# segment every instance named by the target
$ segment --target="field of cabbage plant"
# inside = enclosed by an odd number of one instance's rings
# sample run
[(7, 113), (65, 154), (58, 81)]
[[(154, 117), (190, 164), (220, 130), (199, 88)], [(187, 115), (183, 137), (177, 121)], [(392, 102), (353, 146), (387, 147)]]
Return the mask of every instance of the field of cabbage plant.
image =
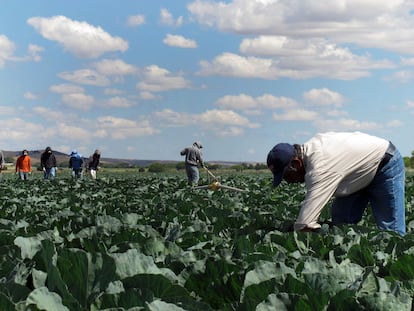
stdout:
[[(412, 310), (412, 299), (414, 295), (414, 204), (413, 177), (408, 177), (406, 185), (407, 235), (403, 238), (393, 233), (378, 232), (369, 213), (358, 226), (330, 227), (325, 223), (319, 233), (285, 232), (289, 225), (296, 217), (304, 192), (300, 185), (286, 185), (272, 191), (270, 175), (247, 174), (229, 175), (221, 178), (222, 184), (250, 190), (246, 192), (200, 190), (189, 188), (184, 175), (170, 176), (144, 174), (103, 176), (95, 181), (87, 179), (77, 181), (61, 177), (52, 182), (43, 180), (39, 177), (25, 182), (5, 177), (0, 184), (0, 310), (77, 310), (189, 310), (193, 311), (216, 310)], [(321, 221), (330, 219), (327, 209), (322, 216)], [(205, 176), (200, 183), (205, 184), (209, 182)]]

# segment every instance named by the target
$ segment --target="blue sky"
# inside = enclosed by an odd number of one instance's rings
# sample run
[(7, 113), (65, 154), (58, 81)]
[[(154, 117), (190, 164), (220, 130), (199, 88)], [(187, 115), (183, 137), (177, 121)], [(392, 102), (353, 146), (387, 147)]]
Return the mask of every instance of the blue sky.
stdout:
[(0, 12), (0, 147), (4, 150), (43, 149), (47, 146), (66, 153), (75, 148), (87, 157), (98, 147), (104, 157), (167, 160), (181, 160), (180, 150), (196, 141), (202, 142), (204, 158), (207, 162), (216, 160), (265, 162), (268, 151), (278, 142), (303, 143), (318, 132), (333, 131), (361, 131), (392, 140), (404, 156), (410, 156), (414, 148), (414, 94), (412, 85), (414, 78), (414, 5), (412, 1), (388, 0), (244, 0), (222, 1), (75, 0), (67, 1), (37, 0), (4, 0)]

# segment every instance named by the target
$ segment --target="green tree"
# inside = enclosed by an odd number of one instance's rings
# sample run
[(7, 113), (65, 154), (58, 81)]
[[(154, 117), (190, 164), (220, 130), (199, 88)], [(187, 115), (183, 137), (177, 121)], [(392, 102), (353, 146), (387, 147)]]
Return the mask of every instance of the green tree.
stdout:
[(175, 166), (176, 170), (184, 170), (185, 168), (185, 162), (178, 162)]
[(150, 164), (148, 168), (148, 172), (154, 173), (158, 173), (165, 172), (167, 170), (167, 166), (161, 163), (156, 162), (151, 164)]

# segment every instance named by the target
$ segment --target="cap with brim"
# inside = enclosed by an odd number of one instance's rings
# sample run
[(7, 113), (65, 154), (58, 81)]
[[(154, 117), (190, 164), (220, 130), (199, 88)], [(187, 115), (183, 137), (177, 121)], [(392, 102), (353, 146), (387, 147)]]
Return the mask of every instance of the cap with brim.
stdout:
[(273, 185), (274, 187), (278, 186), (281, 182), (285, 171), (295, 154), (294, 147), (287, 143), (281, 143), (276, 145), (272, 148), (268, 154), (267, 159), (267, 163), (268, 167), (273, 165), (273, 177), (274, 175)]

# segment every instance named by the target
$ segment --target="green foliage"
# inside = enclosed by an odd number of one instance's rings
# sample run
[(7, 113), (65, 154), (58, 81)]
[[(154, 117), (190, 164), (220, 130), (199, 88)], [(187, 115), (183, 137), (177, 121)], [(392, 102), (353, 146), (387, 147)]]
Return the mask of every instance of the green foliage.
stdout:
[(168, 167), (167, 166), (167, 165), (160, 163), (153, 163), (149, 165), (148, 170), (149, 172), (154, 173), (159, 173), (166, 172)]
[[(378, 231), (367, 219), (363, 226), (323, 227), (320, 233), (285, 232), (289, 224), (296, 218), (305, 191), (301, 185), (285, 185), (271, 191), (271, 174), (259, 176), (242, 174), (221, 177), (222, 184), (250, 190), (245, 192), (198, 190), (188, 186), (185, 176), (165, 176), (150, 174), (124, 174), (102, 177), (97, 180), (73, 180), (60, 177), (52, 182), (34, 178), (25, 183), (5, 178), (0, 185), (2, 195), (0, 210), (0, 310), (193, 310), (410, 310), (414, 293), (414, 177), (408, 177), (406, 187), (407, 235), (403, 238), (394, 233)], [(208, 184), (209, 178), (203, 176), (199, 184)], [(322, 220), (329, 219), (329, 213), (323, 213)]]

